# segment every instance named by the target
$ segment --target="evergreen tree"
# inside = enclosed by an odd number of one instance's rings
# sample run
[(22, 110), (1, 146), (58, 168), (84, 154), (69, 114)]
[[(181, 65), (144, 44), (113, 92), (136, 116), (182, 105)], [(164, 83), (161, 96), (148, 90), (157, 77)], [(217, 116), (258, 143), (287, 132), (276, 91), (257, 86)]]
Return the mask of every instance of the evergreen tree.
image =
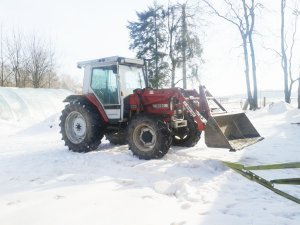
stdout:
[[(195, 61), (199, 62), (201, 61), (202, 49), (199, 38), (196, 31), (196, 24), (194, 20), (196, 12), (185, 4), (170, 4), (166, 7), (155, 3), (145, 11), (137, 13), (138, 18), (138, 22), (129, 22), (128, 28), (130, 32), (130, 36), (131, 40), (130, 49), (137, 51), (137, 58), (146, 59), (148, 63), (148, 74), (154, 87), (162, 87), (170, 84), (171, 87), (175, 87), (178, 82), (183, 81), (183, 88), (186, 88), (187, 78), (191, 78), (196, 73), (193, 73), (192, 69), (186, 68), (190, 65), (195, 66)], [(183, 74), (176, 79), (176, 71), (178, 68), (182, 68)], [(192, 74), (188, 77), (187, 73)]]
[(166, 55), (165, 50), (166, 43), (165, 24), (164, 22), (165, 14), (163, 7), (155, 3), (145, 11), (138, 13), (137, 11), (138, 22), (129, 22), (128, 28), (130, 31), (130, 36), (131, 40), (130, 49), (137, 51), (136, 57), (142, 59), (146, 59), (148, 66), (148, 74), (151, 79), (149, 80), (155, 88), (161, 87), (167, 85), (168, 81), (167, 77), (168, 73), (168, 63), (164, 59)]

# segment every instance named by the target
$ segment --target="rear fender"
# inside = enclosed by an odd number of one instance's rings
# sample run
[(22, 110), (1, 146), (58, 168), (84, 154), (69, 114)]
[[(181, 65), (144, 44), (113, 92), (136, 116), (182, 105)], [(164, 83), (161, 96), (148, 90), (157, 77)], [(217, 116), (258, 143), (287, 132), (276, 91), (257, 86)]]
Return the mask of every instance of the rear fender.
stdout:
[(90, 93), (91, 94), (81, 95), (71, 95), (66, 98), (63, 102), (77, 102), (89, 104), (93, 105), (97, 110), (100, 116), (105, 123), (108, 123), (109, 121), (107, 116), (102, 106), (97, 99), (94, 94)]

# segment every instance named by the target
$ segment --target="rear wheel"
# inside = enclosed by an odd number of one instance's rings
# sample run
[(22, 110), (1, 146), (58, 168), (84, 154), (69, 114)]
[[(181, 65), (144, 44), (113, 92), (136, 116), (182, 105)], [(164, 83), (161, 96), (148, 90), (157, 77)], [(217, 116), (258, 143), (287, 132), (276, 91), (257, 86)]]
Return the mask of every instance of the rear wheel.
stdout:
[(197, 125), (194, 121), (193, 117), (189, 115), (186, 115), (185, 118), (187, 121), (187, 125), (188, 126), (179, 128), (174, 132), (173, 137), (173, 139), (172, 144), (176, 146), (188, 147), (192, 147), (196, 145), (200, 139), (201, 133), (202, 132), (198, 130)]
[(62, 112), (60, 119), (61, 120), (60, 124), (62, 136), (66, 146), (68, 146), (69, 150), (76, 152), (88, 152), (96, 149), (100, 144), (103, 137), (103, 129), (102, 122), (96, 110), (90, 105), (78, 102), (71, 102), (70, 104), (66, 105), (64, 110)]
[(164, 121), (157, 117), (146, 115), (138, 115), (132, 119), (128, 127), (128, 137), (129, 147), (133, 154), (142, 159), (155, 159), (162, 158), (168, 151), (170, 147), (172, 141), (171, 134), (166, 123)]

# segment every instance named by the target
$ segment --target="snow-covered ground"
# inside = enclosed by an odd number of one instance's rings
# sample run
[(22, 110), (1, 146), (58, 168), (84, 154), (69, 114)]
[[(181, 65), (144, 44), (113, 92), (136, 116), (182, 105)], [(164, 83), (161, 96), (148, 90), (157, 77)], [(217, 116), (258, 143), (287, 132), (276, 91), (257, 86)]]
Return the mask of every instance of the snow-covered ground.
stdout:
[[(251, 112), (247, 114), (261, 135), (266, 138), (262, 141), (237, 152), (230, 152), (225, 149), (211, 149), (206, 147), (202, 138), (196, 147), (190, 148), (172, 147), (169, 152), (163, 159), (147, 161), (136, 159), (125, 146), (112, 146), (104, 139), (98, 151), (82, 154), (75, 153), (68, 151), (61, 139), (59, 132), (59, 118), (62, 107), (61, 101), (69, 92), (54, 91), (48, 95), (41, 91), (38, 99), (36, 91), (23, 91), (19, 96), (26, 106), (17, 108), (19, 118), (14, 117), (4, 118), (2, 113), (8, 113), (7, 109), (16, 108), (9, 100), (4, 103), (0, 96), (0, 125), (1, 129), (0, 150), (0, 224), (7, 225), (83, 225), (101, 224), (124, 225), (180, 225), (189, 224), (230, 225), (234, 224), (265, 225), (300, 225), (300, 206), (239, 175), (223, 165), (222, 160), (241, 163), (249, 165), (300, 161), (300, 126), (291, 123), (300, 122), (300, 111), (281, 102), (276, 103), (255, 112)], [(299, 177), (300, 170), (289, 170), (260, 172), (266, 179), (290, 177)], [(300, 187), (280, 185), (278, 187), (300, 198)], [(33, 107), (28, 103), (30, 99), (34, 100), (38, 107)], [(43, 104), (46, 98), (51, 99), (52, 104)], [(25, 109), (32, 113), (23, 112)]]

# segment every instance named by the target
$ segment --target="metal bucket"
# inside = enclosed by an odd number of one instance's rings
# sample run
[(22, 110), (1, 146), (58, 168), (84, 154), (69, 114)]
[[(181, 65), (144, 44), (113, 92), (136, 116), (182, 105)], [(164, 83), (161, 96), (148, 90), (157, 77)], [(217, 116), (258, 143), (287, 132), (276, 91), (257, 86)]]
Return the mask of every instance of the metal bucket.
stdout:
[(205, 142), (208, 147), (221, 148), (227, 148), (231, 150), (239, 150), (243, 148), (253, 144), (263, 139), (259, 134), (245, 114), (246, 113), (236, 113), (234, 114), (222, 114), (213, 116), (209, 118), (205, 128)]

